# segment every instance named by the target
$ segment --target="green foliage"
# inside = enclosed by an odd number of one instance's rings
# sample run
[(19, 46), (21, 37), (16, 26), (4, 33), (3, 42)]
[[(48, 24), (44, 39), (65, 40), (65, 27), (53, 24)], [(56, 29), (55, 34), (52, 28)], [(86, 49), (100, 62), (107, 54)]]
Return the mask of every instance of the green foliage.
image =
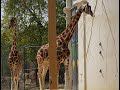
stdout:
[[(8, 27), (9, 25), (9, 21), (12, 16), (18, 17), (17, 18), (17, 45), (18, 47), (25, 46), (29, 46), (33, 45), (36, 46), (40, 46), (48, 42), (48, 0), (2, 0), (1, 3), (4, 14), (2, 17), (1, 24), (1, 41), (2, 53), (1, 57), (3, 61), (4, 60), (7, 61), (8, 55), (10, 48), (10, 47), (12, 43), (12, 39), (13, 31), (10, 31)], [(56, 26), (57, 30), (57, 34), (60, 34), (65, 28), (65, 14), (63, 13), (63, 9), (65, 6), (65, 0), (56, 0), (56, 14), (57, 22)], [(35, 57), (37, 52), (37, 50), (34, 50), (33, 53), (35, 53), (31, 55), (31, 57)], [(28, 53), (30, 53), (29, 51)]]
[(9, 41), (9, 37), (7, 37), (6, 33), (3, 33), (2, 31), (1, 40), (1, 68), (2, 74), (6, 74), (9, 75), (9, 73), (10, 75), (8, 66), (7, 62), (8, 56), (10, 49), (10, 43), (7, 41)]

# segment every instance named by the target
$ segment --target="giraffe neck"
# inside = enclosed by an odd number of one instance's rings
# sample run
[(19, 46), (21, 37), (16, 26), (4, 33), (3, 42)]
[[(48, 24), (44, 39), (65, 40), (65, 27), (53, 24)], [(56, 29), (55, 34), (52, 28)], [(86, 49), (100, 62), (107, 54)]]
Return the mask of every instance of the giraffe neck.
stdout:
[(12, 46), (14, 46), (15, 48), (16, 44), (16, 27), (12, 27), (13, 31), (14, 31), (13, 35), (13, 39)]
[(80, 17), (83, 11), (84, 10), (80, 7), (74, 16), (72, 16), (70, 21), (67, 27), (66, 28), (58, 37), (62, 38), (62, 42), (63, 40), (68, 44), (72, 37), (74, 32), (75, 32), (76, 29), (75, 29), (79, 20)]

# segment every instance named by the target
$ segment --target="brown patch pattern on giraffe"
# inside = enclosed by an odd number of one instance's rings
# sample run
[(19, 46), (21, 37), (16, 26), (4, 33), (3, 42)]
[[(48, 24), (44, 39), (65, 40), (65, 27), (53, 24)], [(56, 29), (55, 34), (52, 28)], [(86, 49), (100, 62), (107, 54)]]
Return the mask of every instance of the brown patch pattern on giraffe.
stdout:
[(13, 29), (14, 32), (13, 37), (13, 41), (11, 49), (9, 54), (8, 61), (9, 66), (11, 74), (11, 87), (12, 85), (11, 89), (16, 90), (18, 90), (18, 81), (22, 71), (22, 66), (21, 57), (17, 49), (16, 42), (16, 18), (14, 17), (12, 17), (10, 21), (9, 29)]
[[(57, 49), (57, 71), (58, 69), (57, 75), (59, 78), (59, 68), (61, 63), (63, 63), (65, 66), (65, 70), (67, 78), (67, 83), (69, 83), (69, 72), (68, 74), (69, 70), (68, 71), (69, 62), (70, 50), (68, 48), (68, 44), (70, 40), (71, 39), (73, 34), (75, 30), (75, 28), (82, 13), (83, 12), (84, 12), (91, 15), (92, 17), (93, 15), (93, 14), (89, 5), (87, 3), (85, 6), (81, 6), (78, 10), (74, 16), (73, 15), (68, 25), (64, 31), (59, 35), (56, 37), (57, 41), (56, 39)], [(41, 87), (40, 86), (40, 90), (43, 90), (44, 88), (44, 80), (45, 82), (44, 78), (46, 74), (48, 69), (49, 69), (49, 58), (48, 53), (49, 43), (44, 45), (38, 50), (37, 54), (36, 59), (37, 57), (38, 66), (38, 70), (40, 81), (39, 83)], [(43, 63), (48, 63), (46, 64)], [(46, 66), (43, 65), (48, 65)]]

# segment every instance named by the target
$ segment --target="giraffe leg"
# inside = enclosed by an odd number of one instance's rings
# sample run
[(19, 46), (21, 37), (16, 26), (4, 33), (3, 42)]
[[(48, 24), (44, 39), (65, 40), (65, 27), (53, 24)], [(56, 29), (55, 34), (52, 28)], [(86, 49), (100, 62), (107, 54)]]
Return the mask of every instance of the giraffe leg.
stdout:
[[(13, 82), (14, 78), (13, 77), (13, 73), (12, 68), (10, 68), (11, 78), (11, 90), (13, 90)], [(10, 65), (10, 67), (11, 67), (11, 66)]]
[[(42, 86), (43, 82), (42, 76), (43, 70), (42, 64), (44, 63), (40, 62), (38, 64), (38, 74), (39, 78), (38, 76), (39, 80), (39, 84), (40, 90), (44, 90), (43, 85)], [(40, 61), (40, 60), (39, 59), (39, 61)]]
[(43, 89), (45, 85), (45, 79), (47, 71), (48, 71), (49, 65), (48, 61), (44, 61), (43, 66), (43, 67), (42, 79), (43, 83), (42, 81)]
[(57, 64), (57, 86), (59, 86), (59, 72), (60, 66), (61, 65)]
[(13, 90), (15, 90), (15, 77), (13, 77)]
[(70, 82), (69, 69), (69, 59), (67, 59), (64, 64), (65, 68), (65, 90), (71, 89), (70, 88)]
[(18, 90), (18, 84), (17, 86), (18, 82), (18, 81), (16, 77), (14, 77), (14, 90)]
[(18, 78), (16, 81), (16, 87), (18, 90)]
[(18, 90), (19, 78), (18, 76), (16, 79), (16, 89)]
[(16, 85), (15, 82), (15, 77), (13, 77), (12, 84), (12, 90), (15, 90), (16, 87), (14, 86)]
[[(43, 84), (42, 77), (42, 70), (39, 70), (39, 84), (40, 90), (43, 90), (43, 87), (42, 82)], [(41, 67), (41, 69), (42, 69), (42, 68)]]
[(14, 90), (18, 90), (17, 83), (17, 78), (15, 78), (14, 81)]
[(13, 78), (11, 76), (11, 90), (13, 90)]

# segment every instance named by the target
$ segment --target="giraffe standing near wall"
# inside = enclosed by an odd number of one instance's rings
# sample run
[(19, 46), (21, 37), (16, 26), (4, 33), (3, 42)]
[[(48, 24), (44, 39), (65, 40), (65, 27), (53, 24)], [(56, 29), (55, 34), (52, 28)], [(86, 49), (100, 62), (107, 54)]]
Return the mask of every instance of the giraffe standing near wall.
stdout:
[[(66, 89), (69, 89), (69, 78), (70, 80), (69, 75), (69, 70), (68, 66), (69, 68), (70, 54), (70, 50), (68, 49), (68, 45), (72, 37), (74, 32), (79, 19), (82, 13), (85, 12), (86, 14), (90, 14), (93, 17), (94, 16), (92, 10), (91, 11), (91, 6), (89, 6), (88, 2), (85, 4), (84, 4), (81, 6), (80, 7), (74, 16), (71, 17), (71, 20), (66, 28), (61, 34), (57, 36), (56, 40), (57, 48), (57, 75), (59, 79), (59, 72), (60, 64), (63, 63), (65, 67), (65, 69), (67, 81), (65, 81), (67, 85), (66, 84)], [(36, 59), (37, 57), (38, 68), (39, 78), (40, 90), (44, 90), (45, 77), (47, 72), (49, 68), (49, 58), (48, 53), (49, 43), (44, 45), (38, 50), (37, 55)]]
[(17, 19), (14, 17), (12, 17), (10, 21), (9, 29), (13, 31), (14, 32), (13, 36), (13, 40), (11, 49), (9, 54), (8, 61), (10, 71), (11, 75), (11, 90), (18, 90), (18, 83), (20, 76), (22, 72), (22, 60), (20, 55), (17, 49), (16, 42), (16, 28), (17, 24), (16, 26), (17, 22)]

